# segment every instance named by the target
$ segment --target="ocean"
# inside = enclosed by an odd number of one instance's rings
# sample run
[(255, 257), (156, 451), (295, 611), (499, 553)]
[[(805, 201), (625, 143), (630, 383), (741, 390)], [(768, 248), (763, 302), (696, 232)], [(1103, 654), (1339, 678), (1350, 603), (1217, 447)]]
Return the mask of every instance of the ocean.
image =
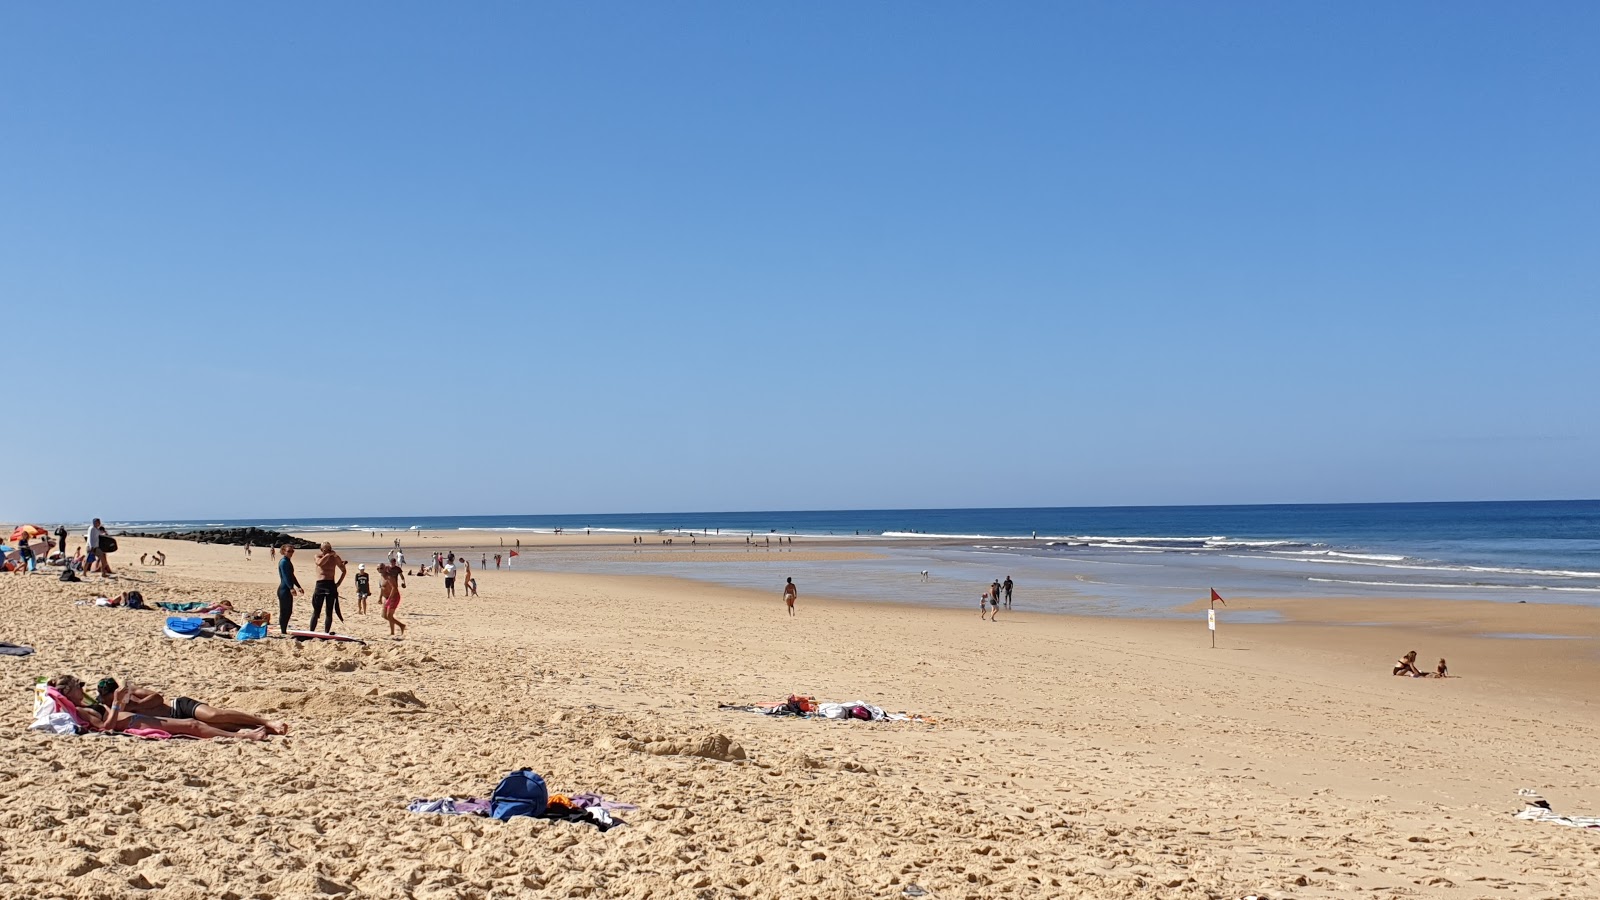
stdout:
[[(491, 530), (507, 534), (586, 530), (622, 533), (753, 535), (764, 565), (704, 562), (690, 567), (663, 557), (657, 544), (597, 559), (591, 551), (541, 550), (523, 562), (554, 570), (679, 575), (743, 587), (768, 588), (790, 575), (816, 595), (970, 606), (989, 581), (1012, 576), (1029, 608), (1131, 615), (1168, 615), (1217, 588), (1223, 595), (1277, 597), (1410, 596), (1600, 605), (1600, 500), (1290, 505), (724, 512), (240, 520), (201, 522), (116, 522), (117, 530), (175, 530), (252, 525), (288, 531), (368, 532)], [(859, 541), (872, 559), (810, 563), (764, 547), (772, 534)]]

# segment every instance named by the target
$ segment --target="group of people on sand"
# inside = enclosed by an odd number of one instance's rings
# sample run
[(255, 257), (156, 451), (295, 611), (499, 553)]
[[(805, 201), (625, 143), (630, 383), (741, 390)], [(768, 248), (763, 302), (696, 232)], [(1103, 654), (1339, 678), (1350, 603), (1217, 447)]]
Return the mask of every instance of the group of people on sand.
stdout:
[(1418, 678), (1427, 677), (1444, 678), (1448, 677), (1448, 667), (1445, 658), (1440, 658), (1434, 672), (1426, 673), (1420, 670), (1416, 663), (1418, 652), (1412, 649), (1395, 662), (1391, 675)]
[(271, 735), (285, 735), (288, 729), (284, 722), (268, 720), (239, 710), (214, 706), (188, 697), (179, 697), (168, 703), (159, 692), (146, 688), (118, 684), (113, 678), (104, 678), (97, 684), (95, 699), (88, 698), (85, 683), (72, 674), (61, 674), (49, 680), (47, 685), (72, 704), (83, 731), (121, 732), (133, 729), (151, 729), (172, 735), (206, 739), (231, 738), (262, 740)]
[[(347, 563), (326, 540), (321, 545), (315, 560), (317, 575), (312, 594), (312, 618), (308, 630), (316, 632), (319, 619), (325, 622), (324, 632), (332, 634), (334, 617), (337, 612), (342, 621), (338, 590), (347, 574)], [(382, 617), (389, 625), (391, 636), (403, 636), (407, 626), (396, 617), (395, 613), (401, 601), (401, 588), (405, 587), (405, 570), (392, 559), (377, 566)], [(306, 594), (295, 573), (293, 561), (295, 549), (290, 543), (281, 547), (278, 563), (279, 584), (278, 589), (280, 633), (287, 635), (295, 596)], [(370, 581), (365, 564), (359, 564), (357, 571), (358, 612), (365, 613), (370, 592)]]

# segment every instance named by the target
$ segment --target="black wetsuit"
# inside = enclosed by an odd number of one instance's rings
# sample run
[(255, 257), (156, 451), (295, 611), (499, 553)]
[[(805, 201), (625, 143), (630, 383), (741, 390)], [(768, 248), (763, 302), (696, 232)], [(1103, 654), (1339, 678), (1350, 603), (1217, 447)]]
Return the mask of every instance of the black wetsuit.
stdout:
[(287, 634), (293, 607), (293, 590), (301, 587), (294, 572), (293, 564), (289, 557), (285, 556), (280, 558), (279, 565), (280, 584), (277, 591), (280, 608), (280, 633)]
[(337, 585), (333, 579), (325, 579), (315, 582), (312, 599), (313, 614), (309, 631), (316, 631), (317, 622), (324, 608), (326, 609), (326, 624), (325, 632), (332, 633), (334, 615), (338, 600)]

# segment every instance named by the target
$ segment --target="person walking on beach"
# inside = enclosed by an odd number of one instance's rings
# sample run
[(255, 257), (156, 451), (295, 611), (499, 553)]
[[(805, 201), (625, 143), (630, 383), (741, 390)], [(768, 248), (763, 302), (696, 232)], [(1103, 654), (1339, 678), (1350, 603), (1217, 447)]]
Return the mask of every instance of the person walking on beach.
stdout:
[(1008, 575), (1003, 584), (1005, 603), (1005, 608), (1009, 611), (1012, 605), (1013, 583), (1012, 578)]
[(89, 571), (97, 571), (103, 576), (109, 576), (114, 574), (109, 565), (108, 558), (110, 552), (105, 545), (110, 539), (99, 518), (95, 518), (86, 534), (86, 538), (89, 551)]
[(68, 535), (68, 531), (64, 525), (59, 525), (55, 532), (56, 540), (55, 551), (61, 553), (64, 558), (67, 554), (67, 548), (66, 544)]
[(990, 586), (990, 595), (993, 606), (998, 609), (1000, 605), (1002, 597), (1002, 586), (999, 580), (995, 579)]
[(455, 595), (455, 579), (456, 567), (452, 564), (447, 564), (443, 567), (444, 583), (448, 598), (453, 598)]
[(285, 543), (281, 549), (281, 558), (278, 563), (280, 582), (277, 592), (280, 611), (279, 621), (281, 634), (287, 634), (293, 609), (293, 595), (298, 592), (303, 595), (304, 591), (297, 579), (292, 561), (294, 546)]
[(460, 559), (460, 564), (462, 568), (462, 577), (461, 581), (463, 588), (463, 596), (472, 596), (472, 572), (469, 559), (464, 555)]
[[(346, 574), (346, 561), (334, 551), (330, 542), (323, 542), (315, 562), (318, 572), (318, 578), (315, 584), (312, 597), (313, 614), (309, 631), (317, 631), (316, 625), (322, 610), (326, 607), (326, 633), (333, 633), (333, 621), (338, 603), (338, 588)], [(338, 579), (334, 578), (336, 569)]]
[(380, 578), (380, 599), (382, 607), (382, 617), (389, 623), (391, 637), (395, 636), (395, 628), (399, 628), (401, 637), (403, 637), (406, 629), (406, 625), (398, 620), (395, 613), (401, 600), (400, 590), (405, 584), (403, 567), (392, 561), (387, 564), (380, 564), (377, 570)]
[(370, 579), (364, 563), (358, 565), (358, 572), (355, 578), (358, 595), (358, 613), (367, 614), (367, 605), (370, 594)]
[(797, 597), (797, 587), (793, 582), (791, 577), (786, 578), (786, 584), (783, 591), (783, 598), (786, 604), (788, 613), (791, 617), (795, 615), (795, 605)]

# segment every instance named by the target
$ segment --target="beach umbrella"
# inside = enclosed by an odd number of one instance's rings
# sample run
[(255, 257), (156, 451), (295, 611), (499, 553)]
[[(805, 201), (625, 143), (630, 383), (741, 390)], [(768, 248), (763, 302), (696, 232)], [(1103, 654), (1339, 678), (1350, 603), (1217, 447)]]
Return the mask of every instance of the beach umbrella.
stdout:
[(16, 527), (9, 538), (14, 542), (37, 537), (42, 537), (48, 534), (47, 530), (37, 525), (25, 524)]

